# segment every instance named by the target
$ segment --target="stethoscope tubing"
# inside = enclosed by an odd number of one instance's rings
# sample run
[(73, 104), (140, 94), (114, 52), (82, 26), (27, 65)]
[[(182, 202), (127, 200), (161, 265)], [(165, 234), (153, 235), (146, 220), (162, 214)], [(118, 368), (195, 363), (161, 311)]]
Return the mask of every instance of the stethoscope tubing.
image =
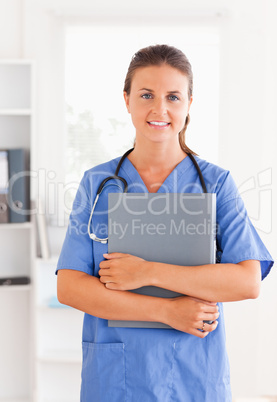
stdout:
[[(107, 182), (111, 180), (118, 180), (122, 182), (124, 186), (123, 189), (123, 193), (126, 193), (128, 190), (128, 185), (126, 180), (122, 177), (118, 175), (122, 164), (127, 157), (134, 149), (133, 147), (126, 152), (124, 154), (121, 158), (118, 164), (114, 175), (109, 176), (102, 181), (99, 186), (96, 195), (92, 208), (88, 224), (88, 233), (91, 240), (99, 242), (105, 245), (108, 241), (108, 237), (104, 238), (98, 238), (93, 232), (92, 234), (90, 230), (92, 218), (96, 205), (101, 194)], [(201, 184), (204, 193), (207, 193), (207, 189), (205, 183), (201, 170), (197, 162), (192, 154), (188, 152), (187, 156), (188, 155), (195, 167), (197, 171)]]

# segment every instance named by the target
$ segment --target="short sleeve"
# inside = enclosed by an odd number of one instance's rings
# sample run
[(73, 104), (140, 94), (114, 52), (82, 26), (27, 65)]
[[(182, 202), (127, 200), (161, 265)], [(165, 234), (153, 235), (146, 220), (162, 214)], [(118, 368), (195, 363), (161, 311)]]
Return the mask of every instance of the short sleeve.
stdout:
[(91, 204), (89, 200), (89, 181), (85, 172), (85, 174), (79, 186), (73, 205), (72, 211), (70, 215), (68, 228), (58, 262), (56, 272), (61, 269), (67, 269), (78, 270), (92, 275), (93, 271), (93, 248), (92, 241), (88, 235), (87, 228), (89, 220), (91, 208)]
[(235, 184), (230, 174), (228, 173), (221, 187), (218, 192), (217, 199), (217, 237), (219, 248), (219, 258), (221, 263), (237, 263), (246, 260), (259, 260), (261, 265), (261, 276), (263, 280), (270, 271), (273, 265), (273, 259), (265, 246), (249, 218), (242, 199), (239, 194)]

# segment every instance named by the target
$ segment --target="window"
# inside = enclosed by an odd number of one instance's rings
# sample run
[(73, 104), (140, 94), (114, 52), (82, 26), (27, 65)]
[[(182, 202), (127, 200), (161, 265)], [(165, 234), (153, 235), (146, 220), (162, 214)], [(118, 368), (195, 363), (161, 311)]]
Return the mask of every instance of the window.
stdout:
[(65, 70), (66, 126), (67, 143), (66, 154), (66, 182), (79, 182), (85, 170), (110, 159), (121, 155), (133, 144), (135, 133), (129, 115), (126, 110), (122, 94), (125, 77), (131, 57), (139, 48), (158, 43), (165, 43), (179, 48), (184, 51), (191, 63), (194, 75), (194, 99), (191, 109), (191, 122), (187, 131), (187, 145), (204, 158), (217, 163), (218, 139), (219, 69), (219, 36), (215, 29), (211, 28), (202, 29), (167, 26), (148, 27), (112, 26), (95, 25), (97, 26), (68, 26), (66, 30), (66, 57)]

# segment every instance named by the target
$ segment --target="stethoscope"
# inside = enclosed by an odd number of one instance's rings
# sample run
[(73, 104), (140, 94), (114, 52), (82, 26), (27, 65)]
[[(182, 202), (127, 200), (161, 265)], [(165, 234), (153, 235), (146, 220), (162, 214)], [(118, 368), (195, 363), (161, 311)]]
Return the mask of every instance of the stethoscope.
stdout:
[[(103, 180), (100, 184), (98, 188), (94, 202), (92, 208), (88, 224), (88, 233), (91, 240), (105, 244), (108, 242), (108, 237), (104, 238), (98, 238), (95, 234), (91, 232), (90, 228), (93, 215), (95, 209), (100, 196), (104, 188), (106, 183), (111, 180), (118, 180), (122, 182), (124, 186), (123, 189), (123, 193), (126, 193), (128, 190), (128, 185), (126, 180), (122, 177), (118, 175), (122, 164), (127, 157), (135, 148), (131, 148), (122, 156), (118, 164), (114, 175), (108, 177)], [(203, 176), (199, 166), (193, 155), (190, 153), (187, 154), (193, 163), (197, 171), (201, 184), (203, 191), (203, 193), (207, 193), (207, 190)]]

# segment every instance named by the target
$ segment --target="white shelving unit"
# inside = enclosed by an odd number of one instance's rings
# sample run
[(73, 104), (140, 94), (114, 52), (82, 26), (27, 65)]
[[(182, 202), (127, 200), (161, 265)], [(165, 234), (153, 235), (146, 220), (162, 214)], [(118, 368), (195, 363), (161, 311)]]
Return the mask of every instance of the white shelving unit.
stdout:
[[(80, 402), (81, 362), (81, 337), (83, 313), (59, 304), (56, 298), (56, 281), (55, 270), (57, 259), (42, 260), (36, 258), (35, 225), (32, 218), (30, 222), (20, 223), (0, 223), (0, 277), (19, 276), (29, 276), (32, 283), (25, 285), (0, 285), (0, 315), (1, 319), (0, 342), (2, 346), (0, 362), (0, 402)], [(30, 168), (35, 170), (36, 139), (34, 135), (34, 67), (32, 61), (18, 60), (0, 60), (0, 149), (24, 148), (30, 151)], [(36, 193), (31, 182), (31, 197)]]
[[(0, 312), (1, 322), (0, 341), (2, 346), (0, 364), (0, 402), (32, 402), (33, 344), (32, 306), (33, 294), (32, 278), (33, 274), (33, 265), (35, 258), (34, 224), (30, 222), (21, 224), (0, 224), (0, 242), (1, 246), (0, 259), (0, 277), (19, 276), (27, 276), (31, 278), (31, 284), (26, 285), (0, 286)], [(23, 60), (0, 60), (0, 149), (24, 148), (30, 151), (31, 145), (34, 120), (33, 105), (33, 62)]]
[(80, 396), (81, 356), (81, 337), (83, 313), (68, 307), (63, 306), (57, 301), (56, 294), (56, 283), (57, 279), (54, 273), (56, 268), (57, 258), (52, 258), (48, 260), (37, 259), (34, 279), (35, 289), (35, 311), (36, 365), (36, 383), (35, 402), (79, 402)]

